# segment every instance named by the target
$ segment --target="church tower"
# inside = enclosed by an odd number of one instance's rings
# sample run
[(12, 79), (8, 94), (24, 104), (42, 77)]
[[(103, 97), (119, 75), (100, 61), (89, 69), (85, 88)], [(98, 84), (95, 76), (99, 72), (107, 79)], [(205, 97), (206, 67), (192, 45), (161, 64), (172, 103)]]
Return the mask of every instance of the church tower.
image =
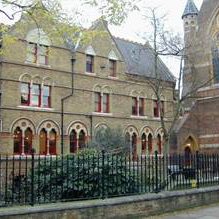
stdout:
[(183, 90), (182, 95), (186, 95), (192, 88), (193, 90), (194, 82), (193, 84), (194, 79), (192, 77), (194, 76), (193, 72), (193, 68), (195, 61), (194, 59), (195, 57), (194, 53), (197, 40), (196, 34), (198, 29), (198, 10), (193, 0), (188, 0), (182, 16), (182, 18), (184, 26), (184, 32), (185, 56), (184, 60), (183, 81)]
[(184, 11), (182, 17), (184, 24), (184, 38), (186, 46), (190, 46), (187, 44), (189, 44), (193, 41), (191, 40), (195, 40), (195, 35), (197, 28), (197, 26), (198, 10), (193, 0), (188, 0)]

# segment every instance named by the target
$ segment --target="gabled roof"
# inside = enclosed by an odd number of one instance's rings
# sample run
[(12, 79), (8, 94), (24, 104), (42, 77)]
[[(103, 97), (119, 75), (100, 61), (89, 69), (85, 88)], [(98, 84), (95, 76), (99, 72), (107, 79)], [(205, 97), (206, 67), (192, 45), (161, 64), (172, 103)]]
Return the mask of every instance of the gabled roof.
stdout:
[(154, 58), (154, 54), (153, 50), (150, 46), (141, 44), (123, 39), (118, 38), (114, 38), (118, 48), (120, 51), (124, 59), (126, 66), (126, 70), (128, 74), (143, 76), (151, 78), (155, 78), (166, 81), (175, 82), (175, 78), (163, 62), (159, 59), (158, 60), (158, 73), (157, 77), (154, 71), (154, 62), (155, 62)]
[(188, 0), (182, 16), (182, 20), (185, 16), (190, 15), (194, 15), (192, 14), (197, 15), (198, 15), (198, 10), (193, 0)]

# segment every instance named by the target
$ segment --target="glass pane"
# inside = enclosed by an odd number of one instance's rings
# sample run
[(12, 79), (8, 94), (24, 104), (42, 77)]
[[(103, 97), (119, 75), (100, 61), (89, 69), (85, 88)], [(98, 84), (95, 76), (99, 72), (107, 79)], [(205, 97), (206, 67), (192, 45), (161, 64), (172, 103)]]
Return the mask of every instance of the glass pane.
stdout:
[(46, 56), (44, 55), (40, 55), (39, 58), (39, 64), (44, 64), (45, 66), (46, 62)]
[(28, 94), (21, 94), (21, 104), (28, 104), (29, 102), (29, 98)]
[(32, 145), (32, 132), (29, 128), (25, 131), (24, 146), (24, 152), (25, 154), (29, 154), (31, 153)]
[(22, 132), (20, 128), (16, 128), (16, 131), (15, 129), (13, 137), (14, 139), (14, 153), (19, 153), (20, 155), (22, 151), (21, 150), (22, 146), (21, 148), (22, 142)]
[(27, 93), (28, 95), (29, 91), (29, 84), (23, 83), (21, 85), (21, 93)]
[(33, 63), (35, 63), (36, 59), (36, 56), (34, 54), (30, 53), (28, 54), (27, 55), (27, 61)]
[(43, 89), (43, 96), (48, 96), (46, 97), (50, 96), (50, 87), (48, 86), (44, 86)]
[(49, 101), (48, 97), (43, 97), (43, 107), (48, 107), (49, 105)]
[(48, 48), (49, 47), (45, 46), (40, 45), (39, 50), (39, 55), (41, 55), (45, 56), (47, 53)]
[(47, 134), (45, 130), (43, 130), (45, 129), (41, 130), (39, 139), (40, 141), (40, 154), (46, 154), (47, 150)]
[(33, 85), (32, 88), (32, 94), (38, 94), (38, 96), (40, 92), (40, 88), (39, 85)]
[(31, 104), (37, 106), (39, 105), (39, 96), (33, 95), (32, 94)]

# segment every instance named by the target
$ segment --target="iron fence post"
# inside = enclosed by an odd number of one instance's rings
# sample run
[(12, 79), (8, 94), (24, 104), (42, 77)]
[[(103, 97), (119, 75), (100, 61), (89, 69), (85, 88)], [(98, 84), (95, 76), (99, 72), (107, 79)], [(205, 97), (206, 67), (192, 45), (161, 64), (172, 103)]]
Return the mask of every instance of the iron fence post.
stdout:
[(34, 154), (35, 152), (33, 148), (32, 152), (31, 167), (31, 206), (35, 205), (34, 204), (34, 158), (35, 160)]
[(104, 171), (105, 167), (104, 169), (105, 161), (104, 162), (105, 158), (105, 152), (106, 151), (102, 150), (102, 172), (101, 176), (102, 184), (102, 199), (106, 198), (105, 197), (105, 193), (104, 188), (105, 190), (105, 184), (104, 173), (105, 169)]
[(200, 152), (196, 151), (196, 172), (197, 184), (197, 188), (199, 188), (199, 153)]
[(155, 151), (155, 192), (158, 193), (159, 192), (158, 183), (158, 151)]

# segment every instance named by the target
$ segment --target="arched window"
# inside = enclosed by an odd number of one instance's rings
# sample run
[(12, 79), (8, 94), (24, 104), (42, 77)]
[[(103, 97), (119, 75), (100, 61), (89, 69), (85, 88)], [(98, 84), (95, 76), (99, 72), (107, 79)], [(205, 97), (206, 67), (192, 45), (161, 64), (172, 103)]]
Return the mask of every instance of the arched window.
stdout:
[(130, 148), (130, 143), (131, 143), (130, 139), (130, 135), (129, 132), (126, 132), (125, 137), (126, 144), (128, 145), (128, 148)]
[(80, 149), (84, 147), (85, 145), (85, 140), (86, 136), (85, 138), (85, 133), (82, 129), (79, 134), (79, 147)]
[(136, 133), (133, 133), (132, 136), (132, 149), (131, 147), (132, 151), (132, 155), (134, 156), (134, 159), (136, 159), (137, 153), (137, 137)]
[(39, 140), (40, 144), (40, 154), (44, 154), (45, 156), (47, 153), (47, 133), (45, 129), (43, 128), (40, 132)]
[(147, 144), (146, 139), (146, 134), (144, 133), (143, 132), (141, 140), (142, 142), (142, 154), (146, 154), (146, 142)]
[(152, 153), (153, 148), (152, 143), (152, 134), (149, 134), (148, 137), (148, 150), (151, 155)]
[(32, 140), (33, 136), (32, 131), (30, 128), (27, 128), (24, 134), (25, 134), (24, 139), (24, 153), (27, 154), (31, 154), (32, 148)]
[(75, 130), (73, 129), (70, 134), (70, 153), (76, 153), (77, 151), (77, 134)]
[(49, 134), (49, 154), (52, 155), (56, 155), (56, 131), (53, 129), (52, 129)]
[(212, 44), (212, 62), (213, 66), (214, 78), (215, 83), (218, 83), (219, 81), (219, 34), (218, 32), (214, 38), (213, 37)]
[(158, 134), (157, 137), (158, 153), (159, 154), (163, 153), (162, 152), (162, 143), (160, 134)]
[(18, 126), (14, 131), (14, 136), (13, 134), (14, 142), (14, 154), (21, 154), (22, 152), (22, 131)]

